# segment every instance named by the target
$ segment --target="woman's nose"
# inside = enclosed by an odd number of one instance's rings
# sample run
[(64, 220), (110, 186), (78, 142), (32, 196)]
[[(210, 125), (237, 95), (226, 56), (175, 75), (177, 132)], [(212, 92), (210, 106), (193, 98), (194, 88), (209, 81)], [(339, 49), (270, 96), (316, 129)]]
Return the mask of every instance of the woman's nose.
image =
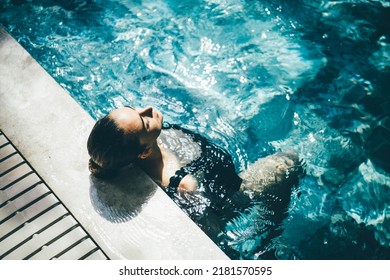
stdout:
[(152, 106), (148, 106), (139, 110), (139, 114), (142, 116), (151, 117), (153, 117), (153, 108)]

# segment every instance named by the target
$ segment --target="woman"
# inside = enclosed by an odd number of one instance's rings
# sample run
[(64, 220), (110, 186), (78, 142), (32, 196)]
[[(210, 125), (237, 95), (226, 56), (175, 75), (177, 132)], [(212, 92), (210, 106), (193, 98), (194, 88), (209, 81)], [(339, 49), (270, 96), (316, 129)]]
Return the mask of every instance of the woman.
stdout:
[(193, 192), (201, 188), (206, 196), (217, 202), (222, 201), (237, 191), (246, 191), (258, 195), (275, 195), (281, 198), (286, 198), (290, 196), (290, 189), (300, 170), (298, 157), (294, 152), (278, 153), (257, 161), (239, 176), (236, 172), (230, 155), (224, 150), (213, 144), (204, 137), (177, 126), (164, 123), (162, 113), (152, 107), (141, 108), (123, 107), (113, 111), (98, 121), (93, 128), (88, 140), (88, 150), (91, 157), (89, 167), (91, 173), (98, 177), (109, 177), (114, 175), (115, 171), (131, 163), (135, 163), (142, 169), (159, 185), (170, 194), (178, 192)]
[[(278, 225), (284, 217), (286, 208), (290, 200), (291, 187), (296, 184), (302, 170), (297, 155), (292, 152), (279, 153), (260, 159), (239, 175), (237, 174), (231, 157), (226, 151), (210, 142), (206, 138), (178, 126), (163, 122), (163, 116), (159, 111), (151, 107), (140, 108), (124, 107), (113, 111), (98, 121), (93, 128), (88, 140), (88, 150), (91, 157), (89, 167), (91, 173), (100, 178), (112, 177), (122, 167), (134, 163), (148, 174), (214, 241), (219, 244), (226, 244), (225, 253), (233, 248), (230, 257), (237, 258), (237, 251), (242, 255), (250, 250), (265, 250), (259, 248), (262, 242), (268, 242), (278, 231)], [(227, 242), (232, 236), (235, 240)]]

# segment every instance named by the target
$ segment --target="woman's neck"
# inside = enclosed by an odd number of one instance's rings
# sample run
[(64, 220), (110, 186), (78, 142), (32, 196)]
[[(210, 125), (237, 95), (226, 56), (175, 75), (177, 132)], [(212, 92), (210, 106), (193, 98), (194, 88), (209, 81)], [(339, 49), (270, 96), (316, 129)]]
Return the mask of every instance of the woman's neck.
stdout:
[(152, 150), (151, 154), (147, 157), (148, 158), (138, 160), (138, 165), (156, 182), (161, 184), (163, 175), (164, 162), (163, 157), (164, 159), (164, 152), (163, 148), (159, 146), (157, 142), (155, 142), (151, 148)]

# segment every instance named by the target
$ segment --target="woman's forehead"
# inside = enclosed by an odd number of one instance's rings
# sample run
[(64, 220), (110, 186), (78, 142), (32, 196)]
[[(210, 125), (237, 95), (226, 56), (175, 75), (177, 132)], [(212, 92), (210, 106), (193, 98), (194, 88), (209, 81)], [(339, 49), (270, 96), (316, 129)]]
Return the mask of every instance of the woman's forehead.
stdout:
[(134, 109), (126, 107), (125, 107), (114, 110), (110, 114), (110, 118), (116, 123), (118, 127), (124, 129), (125, 132), (130, 132), (134, 133), (135, 132), (142, 131), (143, 129), (143, 122), (141, 119), (141, 117)]

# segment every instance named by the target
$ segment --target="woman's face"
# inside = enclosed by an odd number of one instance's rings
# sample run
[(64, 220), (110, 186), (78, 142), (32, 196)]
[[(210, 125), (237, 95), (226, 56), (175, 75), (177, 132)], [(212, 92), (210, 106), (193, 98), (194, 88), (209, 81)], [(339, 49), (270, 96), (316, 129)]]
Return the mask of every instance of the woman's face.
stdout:
[(138, 108), (126, 107), (117, 109), (111, 112), (110, 116), (120, 128), (124, 129), (125, 133), (131, 133), (138, 136), (141, 144), (147, 147), (151, 147), (155, 142), (161, 131), (163, 118), (162, 113), (150, 106), (143, 108)]

